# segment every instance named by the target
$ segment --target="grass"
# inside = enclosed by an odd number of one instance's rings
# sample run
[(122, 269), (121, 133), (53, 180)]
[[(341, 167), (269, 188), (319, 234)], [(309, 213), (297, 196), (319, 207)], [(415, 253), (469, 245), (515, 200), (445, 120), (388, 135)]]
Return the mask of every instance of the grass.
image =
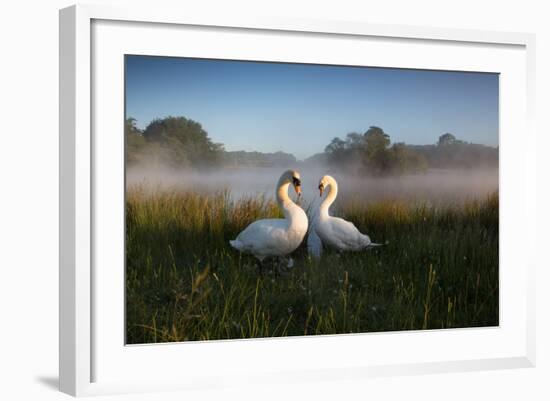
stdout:
[(386, 246), (359, 253), (326, 252), (320, 262), (309, 258), (304, 245), (293, 254), (295, 265), (288, 273), (279, 274), (275, 271), (259, 274), (255, 258), (238, 253), (227, 243), (251, 222), (259, 218), (276, 217), (280, 215), (276, 204), (261, 197), (232, 200), (229, 193), (204, 194), (192, 192), (164, 191), (152, 194), (137, 186), (128, 189), (126, 216), (126, 310), (127, 344), (141, 343), (285, 336), (467, 327), (494, 326), (499, 323), (498, 253), (498, 194), (493, 194), (482, 200), (473, 200), (457, 205), (434, 205), (386, 201), (366, 205), (354, 200), (337, 211), (338, 215), (350, 220), (377, 242), (390, 241)]

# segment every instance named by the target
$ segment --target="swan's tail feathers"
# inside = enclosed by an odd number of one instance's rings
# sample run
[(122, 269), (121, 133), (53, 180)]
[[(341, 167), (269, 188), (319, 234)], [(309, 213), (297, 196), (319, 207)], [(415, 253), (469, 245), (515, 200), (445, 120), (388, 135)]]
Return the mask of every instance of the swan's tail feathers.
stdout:
[(243, 244), (240, 240), (236, 239), (237, 240), (229, 240), (229, 244), (234, 248), (240, 251), (244, 250), (243, 249)]

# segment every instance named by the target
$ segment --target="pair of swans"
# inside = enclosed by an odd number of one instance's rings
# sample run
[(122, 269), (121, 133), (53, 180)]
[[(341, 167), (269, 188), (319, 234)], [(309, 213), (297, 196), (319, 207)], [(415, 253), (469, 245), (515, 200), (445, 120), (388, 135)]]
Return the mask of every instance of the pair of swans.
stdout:
[[(292, 184), (296, 193), (301, 197), (301, 182), (299, 173), (294, 170), (287, 170), (281, 175), (276, 188), (276, 199), (284, 214), (284, 219), (264, 219), (253, 222), (240, 233), (235, 240), (229, 241), (230, 245), (241, 252), (252, 254), (261, 262), (268, 257), (283, 257), (290, 254), (299, 247), (308, 232), (308, 218), (303, 209), (290, 199), (288, 194), (289, 186)], [(341, 251), (358, 251), (379, 245), (372, 243), (369, 237), (358, 230), (353, 223), (329, 215), (329, 207), (336, 199), (338, 188), (336, 181), (330, 176), (324, 176), (319, 183), (320, 197), (328, 187), (328, 194), (321, 204), (313, 219), (308, 238), (308, 250), (312, 256), (317, 257), (321, 255), (323, 244)]]

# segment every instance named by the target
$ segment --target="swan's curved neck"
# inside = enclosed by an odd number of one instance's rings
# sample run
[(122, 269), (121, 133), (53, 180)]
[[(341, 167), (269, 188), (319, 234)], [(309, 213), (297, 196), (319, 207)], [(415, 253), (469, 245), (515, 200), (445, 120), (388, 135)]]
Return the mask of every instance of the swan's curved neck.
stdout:
[(329, 217), (329, 209), (332, 204), (335, 200), (337, 196), (338, 190), (338, 185), (334, 179), (330, 178), (327, 185), (328, 189), (328, 194), (322, 202), (320, 206), (320, 217)]
[(288, 194), (289, 187), (290, 183), (281, 178), (277, 184), (276, 193), (276, 197), (279, 207), (284, 211), (285, 218), (290, 219), (291, 217), (290, 211), (292, 208), (297, 206), (291, 199)]

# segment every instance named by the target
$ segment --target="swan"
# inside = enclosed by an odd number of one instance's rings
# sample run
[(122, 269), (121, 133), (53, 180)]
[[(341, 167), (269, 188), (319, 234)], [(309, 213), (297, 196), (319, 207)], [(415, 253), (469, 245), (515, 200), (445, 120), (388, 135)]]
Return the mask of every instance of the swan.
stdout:
[(373, 243), (368, 235), (362, 233), (356, 228), (354, 224), (341, 218), (335, 217), (329, 215), (329, 208), (336, 199), (338, 191), (338, 184), (332, 176), (326, 175), (320, 179), (319, 186), (320, 196), (322, 196), (324, 189), (328, 187), (328, 194), (312, 217), (312, 221), (310, 231), (308, 237), (308, 252), (314, 257), (320, 257), (322, 250), (322, 244), (340, 251), (358, 251), (382, 245), (382, 244)]
[(288, 195), (289, 184), (292, 184), (299, 198), (301, 194), (301, 184), (299, 172), (292, 170), (287, 170), (281, 176), (276, 187), (276, 197), (279, 207), (284, 213), (284, 219), (264, 219), (255, 221), (248, 226), (233, 240), (228, 241), (231, 246), (241, 252), (252, 254), (261, 262), (268, 257), (282, 257), (294, 252), (302, 242), (308, 230), (308, 219), (304, 210), (291, 200)]
[(313, 207), (309, 209), (310, 213), (309, 220), (309, 230), (307, 240), (307, 247), (309, 255), (317, 259), (321, 257), (322, 251), (322, 242), (319, 236), (316, 231), (316, 227), (318, 223), (319, 215), (319, 208)]

